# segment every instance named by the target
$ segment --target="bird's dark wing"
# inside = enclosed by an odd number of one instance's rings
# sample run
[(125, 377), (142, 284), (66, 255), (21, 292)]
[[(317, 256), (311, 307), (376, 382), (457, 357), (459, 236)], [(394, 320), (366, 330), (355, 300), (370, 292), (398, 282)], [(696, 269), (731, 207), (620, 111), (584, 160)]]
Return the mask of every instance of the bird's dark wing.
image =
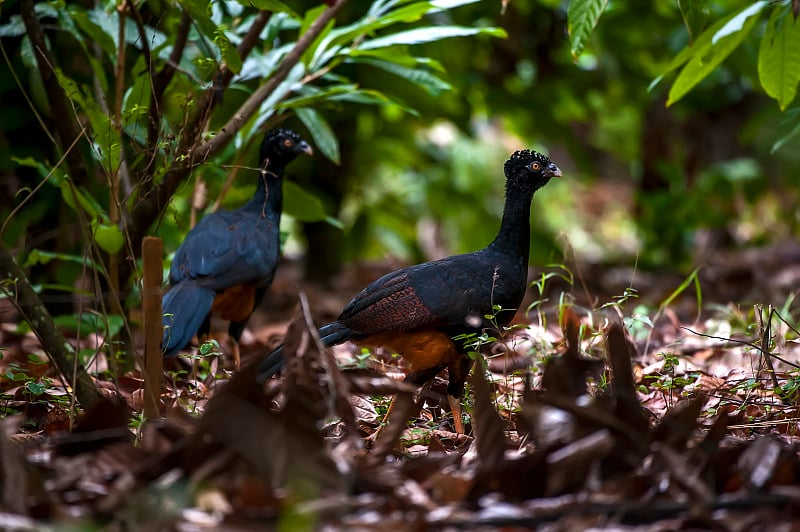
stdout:
[(174, 284), (186, 279), (195, 279), (204, 287), (217, 291), (242, 283), (267, 282), (271, 279), (279, 254), (278, 226), (266, 231), (257, 227), (261, 224), (275, 224), (270, 219), (239, 211), (223, 211), (204, 217), (189, 233), (175, 254), (170, 271), (170, 283)]
[[(515, 309), (520, 303), (525, 287), (525, 273), (522, 268), (506, 265), (495, 255), (483, 252), (464, 254), (397, 270), (376, 280), (359, 293), (345, 308), (337, 320), (361, 336), (428, 326), (450, 328), (472, 328), (468, 324), (469, 318), (478, 317), (483, 321), (485, 315), (492, 313), (493, 304)], [(515, 288), (511, 294), (505, 286), (522, 286), (522, 292)]]

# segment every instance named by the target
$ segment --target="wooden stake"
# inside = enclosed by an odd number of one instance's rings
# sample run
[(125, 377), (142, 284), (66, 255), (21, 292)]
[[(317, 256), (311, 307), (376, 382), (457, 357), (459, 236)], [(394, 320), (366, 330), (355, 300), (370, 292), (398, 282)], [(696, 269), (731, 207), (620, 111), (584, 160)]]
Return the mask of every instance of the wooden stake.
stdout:
[(147, 420), (157, 419), (160, 415), (160, 397), (163, 373), (161, 348), (162, 330), (161, 290), (162, 280), (162, 240), (157, 237), (144, 237), (142, 245), (143, 269), (143, 285), (142, 294), (143, 316), (143, 326), (145, 338), (144, 375), (144, 415)]

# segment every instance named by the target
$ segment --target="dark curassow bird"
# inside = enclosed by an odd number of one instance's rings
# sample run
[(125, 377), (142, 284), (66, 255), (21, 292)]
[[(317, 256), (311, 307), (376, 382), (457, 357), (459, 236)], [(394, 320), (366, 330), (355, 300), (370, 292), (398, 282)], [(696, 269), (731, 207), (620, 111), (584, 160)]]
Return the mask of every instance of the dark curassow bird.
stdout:
[(301, 153), (312, 154), (312, 149), (297, 133), (288, 129), (273, 129), (266, 134), (260, 147), (260, 174), (255, 194), (247, 204), (233, 211), (219, 211), (203, 218), (188, 234), (174, 255), (169, 274), (169, 287), (162, 300), (163, 327), (162, 350), (165, 356), (175, 355), (191, 342), (193, 335), (207, 335), (210, 328), (210, 320), (213, 313), (230, 322), (228, 331), (235, 365), (238, 369), (240, 361), (238, 343), (247, 321), (271, 284), (280, 254), (279, 228), (282, 206), (282, 180), (285, 167)]
[[(449, 380), (447, 391), (456, 430), (463, 433), (460, 400), (472, 361), (466, 354), (468, 349), (463, 340), (453, 340), (457, 336), (508, 325), (522, 301), (527, 284), (528, 259), (530, 247), (530, 209), (534, 192), (554, 177), (562, 176), (560, 169), (545, 156), (528, 150), (516, 151), (505, 164), (506, 188), (505, 206), (499, 232), (491, 244), (479, 251), (450, 257), (397, 270), (374, 281), (352, 299), (335, 321), (321, 327), (318, 334), (326, 348), (349, 340), (361, 345), (382, 346), (401, 355), (411, 369), (406, 381), (419, 386), (432, 378), (447, 367)], [(261, 383), (280, 370), (284, 363), (281, 346), (261, 361), (258, 378)]]

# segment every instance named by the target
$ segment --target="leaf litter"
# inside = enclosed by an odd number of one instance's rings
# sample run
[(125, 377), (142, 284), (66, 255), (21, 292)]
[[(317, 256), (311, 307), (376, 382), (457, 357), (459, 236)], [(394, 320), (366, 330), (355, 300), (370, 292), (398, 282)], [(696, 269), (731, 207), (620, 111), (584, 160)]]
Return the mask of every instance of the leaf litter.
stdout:
[[(562, 318), (531, 319), (483, 349), (486, 363), (473, 371), (468, 384), (466, 434), (455, 434), (446, 402), (446, 380), (441, 376), (420, 392), (398, 380), (403, 374), (402, 362), (386, 354), (368, 358), (347, 344), (329, 351), (321, 350), (306, 304), (290, 323), (285, 339), (288, 362), (283, 378), (256, 386), (253, 363), (235, 375), (213, 356), (169, 372), (162, 398), (165, 413), (161, 421), (141, 422), (141, 375), (132, 370), (113, 382), (97, 378), (106, 399), (76, 418), (65, 383), (33, 364), (30, 371), (51, 377), (41, 391), (11, 377), (26, 367), (21, 346), (2, 362), (0, 387), (7, 416), (0, 422), (1, 528), (38, 531), (65, 522), (111, 528), (130, 526), (175, 529), (260, 528), (264, 526), (334, 529), (465, 529), (536, 528), (556, 530), (598, 528), (661, 530), (681, 528), (737, 530), (799, 524), (798, 400), (800, 389), (797, 336), (793, 323), (772, 307), (756, 307), (750, 318), (735, 307), (718, 307), (714, 317), (686, 324), (668, 308), (650, 323), (623, 319), (619, 313), (590, 311), (580, 305), (560, 306)], [(250, 353), (263, 353), (269, 342)]]

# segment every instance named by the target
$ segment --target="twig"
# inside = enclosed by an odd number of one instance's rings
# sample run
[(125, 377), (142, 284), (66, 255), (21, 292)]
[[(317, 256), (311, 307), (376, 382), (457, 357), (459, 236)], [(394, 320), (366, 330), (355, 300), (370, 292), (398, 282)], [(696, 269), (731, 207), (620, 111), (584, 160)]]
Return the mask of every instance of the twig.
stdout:
[(59, 168), (66, 158), (68, 153), (74, 149), (78, 142), (85, 132), (84, 128), (76, 137), (59, 160), (53, 167), (45, 178), (40, 181), (30, 192), (12, 211), (7, 217), (2, 226), (0, 226), (0, 237), (3, 234), (7, 225), (16, 214), (41, 188), (44, 184), (48, 182), (53, 173)]
[(165, 90), (173, 78), (185, 48), (192, 21), (188, 13), (184, 11), (180, 21), (171, 53), (164, 65), (156, 74), (152, 72), (153, 66), (151, 60), (146, 63), (151, 70), (152, 81), (150, 106), (148, 112), (147, 149), (147, 163), (141, 177), (149, 176), (152, 166), (156, 162), (157, 146), (160, 132), (162, 101)]
[[(57, 131), (62, 142), (78, 137), (79, 128), (73, 112), (68, 112), (69, 107), (67, 98), (55, 77), (54, 64), (49, 56), (42, 29), (35, 13), (32, 0), (20, 0), (20, 10), (37, 64), (38, 70), (43, 82), (53, 114), (52, 122)], [(81, 155), (81, 150), (69, 150), (66, 158), (70, 176), (80, 183), (87, 174), (85, 163)]]
[(326, 9), (310, 26), (283, 60), (278, 68), (266, 83), (258, 88), (242, 105), (230, 120), (220, 129), (219, 133), (198, 147), (196, 151), (201, 160), (205, 160), (232, 139), (246, 121), (254, 115), (262, 103), (285, 79), (310, 45), (333, 17), (346, 2), (346, 0), (337, 0), (334, 4)]
[(773, 387), (778, 390), (779, 385), (773, 364), (770, 356), (768, 356), (770, 343), (770, 339), (772, 335), (771, 323), (774, 311), (773, 305), (768, 305), (768, 311), (766, 319), (764, 321), (763, 313), (763, 309), (757, 304), (758, 317), (761, 322), (761, 328), (762, 332), (761, 341), (761, 352), (764, 357), (764, 362), (766, 365), (772, 381)]
[[(101, 397), (92, 379), (78, 360), (75, 351), (57, 328), (51, 316), (31, 286), (29, 281), (8, 250), (0, 243), (0, 279), (4, 280), (0, 285), (0, 289), (6, 294), (39, 339), (45, 351), (66, 381), (71, 383), (78, 400), (84, 408), (89, 407)], [(69, 377), (74, 369), (74, 380)]]
[(774, 353), (770, 352), (755, 344), (747, 341), (710, 335), (692, 330), (691, 328), (684, 326), (680, 326), (680, 328), (698, 336), (725, 341), (742, 345), (748, 346), (780, 361), (792, 367), (800, 369), (800, 365), (789, 361), (784, 358), (779, 356)]
[[(249, 118), (253, 116), (263, 102), (286, 77), (291, 70), (299, 61), (305, 51), (344, 4), (347, 0), (337, 0), (335, 4), (329, 7), (319, 16), (298, 41), (269, 80), (255, 91), (220, 131), (208, 141), (196, 147), (204, 121), (202, 112), (198, 113), (192, 123), (187, 125), (187, 130), (180, 142), (171, 167), (166, 171), (161, 185), (155, 187), (151, 198), (136, 203), (132, 208), (126, 233), (129, 241), (134, 242), (140, 241), (165, 208), (178, 186), (190, 173), (197, 166), (229, 142)], [(123, 268), (125, 274), (133, 271), (135, 256), (131, 261), (125, 261)], [(250, 44), (251, 40), (245, 40), (241, 45)]]
[(536, 500), (537, 507), (528, 511), (529, 515), (510, 517), (464, 517), (459, 514), (456, 518), (431, 521), (430, 524), (438, 528), (451, 527), (467, 529), (484, 526), (533, 528), (543, 523), (555, 521), (562, 518), (573, 518), (579, 516), (613, 517), (617, 520), (634, 520), (640, 523), (653, 523), (659, 520), (686, 514), (692, 514), (701, 508), (710, 513), (717, 510), (730, 510), (735, 512), (780, 507), (799, 502), (800, 498), (797, 493), (772, 492), (774, 493), (756, 493), (732, 496), (721, 496), (705, 505), (699, 505), (697, 501), (691, 499), (685, 502), (659, 501), (649, 500), (633, 502), (608, 503), (587, 501), (575, 495)]

